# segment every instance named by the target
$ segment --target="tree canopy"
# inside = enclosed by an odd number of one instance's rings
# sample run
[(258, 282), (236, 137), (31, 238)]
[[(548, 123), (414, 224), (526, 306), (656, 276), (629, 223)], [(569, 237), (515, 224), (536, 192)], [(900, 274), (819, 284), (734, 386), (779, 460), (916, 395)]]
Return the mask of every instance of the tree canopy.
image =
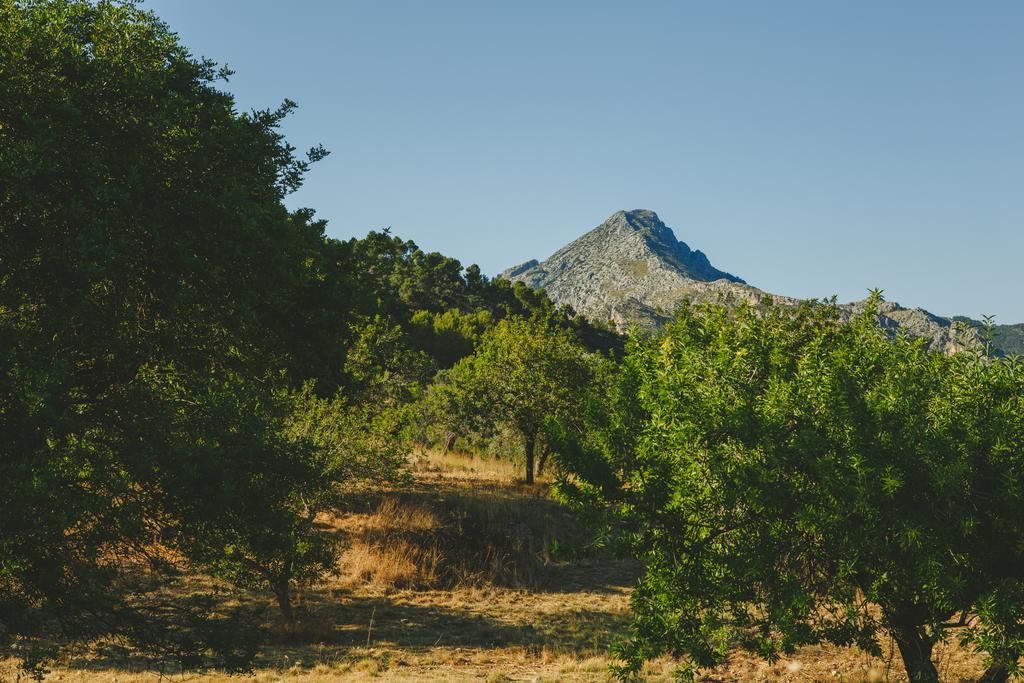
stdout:
[(168, 27), (135, 3), (75, 0), (0, 0), (0, 420), (0, 646), (15, 640), (34, 674), (53, 643), (109, 635), (194, 665), (212, 652), (226, 669), (245, 670), (255, 650), (251, 632), (206, 598), (169, 604), (155, 595), (186, 571), (203, 571), (243, 586), (273, 590), (286, 621), (292, 620), (291, 587), (334, 570), (335, 545), (316, 524), (317, 514), (340, 504), (347, 492), (396, 482), (406, 461), (400, 432), (404, 414), (437, 372), (470, 355), (497, 321), (520, 315), (609, 353), (619, 345), (619, 336), (554, 305), (543, 293), (483, 276), (478, 270), (382, 231), (347, 241), (331, 240), (309, 209), (289, 210), (284, 201), (326, 151), (318, 146), (299, 156), (279, 130), (295, 103), (286, 100), (276, 109), (240, 112), (222, 85), (231, 72), (192, 56)]
[[(206, 604), (167, 605), (148, 600), (152, 588), (173, 580), (175, 556), (235, 579), (256, 575), (267, 585), (328, 568), (326, 549), (311, 521), (311, 502), (348, 483), (338, 476), (366, 476), (366, 468), (325, 478), (323, 426), (304, 431), (291, 428), (316, 406), (301, 397), (307, 380), (326, 390), (341, 383), (354, 296), (341, 260), (345, 249), (326, 239), (311, 211), (288, 211), (282, 199), (299, 185), (309, 164), (327, 153), (319, 147), (298, 158), (277, 129), (293, 106), (238, 114), (231, 96), (216, 86), (227, 73), (191, 56), (165, 24), (133, 4), (68, 0), (18, 2), (1, 0), (0, 7), (0, 418), (0, 640), (20, 639), (30, 665), (53, 637), (88, 638), (109, 632), (191, 661), (212, 646), (226, 668), (246, 668), (252, 644), (235, 642), (244, 628), (215, 629), (220, 619)], [(370, 476), (389, 476), (396, 464), (385, 449)], [(317, 424), (337, 423), (316, 408)], [(373, 444), (355, 430), (350, 439)]]
[(954, 630), (991, 656), (990, 681), (1016, 670), (1023, 634), (1024, 551), (1019, 541), (1024, 531), (1024, 368), (1018, 362), (963, 353), (951, 357), (927, 351), (920, 340), (888, 337), (873, 317), (875, 297), (861, 316), (846, 324), (832, 305), (806, 305), (798, 310), (708, 307), (684, 308), (662, 338), (634, 341), (621, 370), (592, 400), (587, 436), (558, 443), (566, 473), (560, 489), (583, 513), (598, 515), (614, 538), (643, 562), (646, 570), (633, 596), (635, 621), (630, 641), (623, 649), (627, 673), (661, 652), (688, 657), (693, 666), (714, 666), (736, 645), (770, 659), (808, 643), (832, 642), (880, 653), (882, 635), (892, 635), (913, 681), (938, 681), (931, 648)]
[(525, 479), (528, 484), (534, 481), (536, 447), (547, 420), (559, 417), (569, 420), (586, 388), (592, 369), (592, 361), (581, 346), (565, 331), (541, 322), (532, 322), (519, 318), (508, 318), (487, 330), (474, 353), (458, 362), (434, 387), (431, 399), (437, 412), (469, 428), (486, 428), (503, 423), (516, 430), (522, 438), (525, 456)]

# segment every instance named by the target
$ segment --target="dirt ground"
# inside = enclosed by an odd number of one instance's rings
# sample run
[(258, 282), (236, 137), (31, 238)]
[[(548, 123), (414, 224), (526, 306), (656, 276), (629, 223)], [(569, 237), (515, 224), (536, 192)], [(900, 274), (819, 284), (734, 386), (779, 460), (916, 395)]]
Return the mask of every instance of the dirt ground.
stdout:
[[(324, 585), (300, 593), (297, 602), (304, 621), (298, 633), (285, 634), (280, 631), (260, 653), (253, 678), (257, 681), (611, 681), (607, 649), (612, 639), (624, 633), (629, 621), (629, 591), (636, 569), (620, 562), (590, 558), (545, 565), (543, 579), (528, 589), (489, 584), (487, 572), (443, 557), (455, 541), (437, 531), (467, 494), (479, 505), (480, 495), (504, 501), (495, 514), (535, 517), (534, 523), (543, 524), (556, 514), (543, 483), (529, 489), (515, 482), (515, 472), (506, 464), (435, 455), (416, 463), (416, 485), (400, 499), (403, 506), (388, 504), (328, 520), (353, 539), (342, 561), (345, 570)], [(706, 682), (745, 681), (906, 681), (897, 657), (875, 659), (853, 649), (813, 647), (800, 650), (794, 657), (770, 664), (739, 653), (720, 669), (701, 672), (697, 680)], [(239, 681), (246, 678), (216, 673), (182, 673), (167, 665), (162, 675), (149, 666), (110, 660), (91, 650), (60, 660), (45, 680), (74, 682)], [(938, 646), (937, 657), (943, 682), (975, 680), (983, 668), (980, 657), (955, 645)], [(382, 555), (382, 546), (365, 539), (406, 538), (433, 545), (406, 558)], [(648, 664), (643, 680), (671, 681), (674, 661), (660, 660)], [(438, 585), (445, 566), (464, 569), (465, 585)], [(0, 662), (0, 681), (19, 680), (12, 661)], [(440, 557), (428, 572), (420, 568), (428, 554)], [(380, 529), (389, 524), (417, 527), (413, 530)], [(270, 602), (262, 596), (251, 596), (251, 600)], [(502, 576), (500, 566), (491, 573)]]

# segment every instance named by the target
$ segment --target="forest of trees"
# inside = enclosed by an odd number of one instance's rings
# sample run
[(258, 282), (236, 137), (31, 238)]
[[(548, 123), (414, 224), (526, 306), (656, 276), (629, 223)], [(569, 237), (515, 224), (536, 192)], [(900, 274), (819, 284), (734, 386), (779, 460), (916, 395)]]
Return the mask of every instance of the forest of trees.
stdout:
[(989, 682), (1015, 674), (1024, 634), (1024, 364), (978, 352), (944, 356), (879, 329), (872, 307), (845, 323), (830, 304), (684, 307), (664, 333), (624, 335), (553, 304), (542, 292), (495, 278), (381, 230), (347, 242), (328, 237), (311, 209), (289, 210), (284, 201), (327, 150), (317, 147), (300, 156), (279, 131), (294, 104), (242, 113), (223, 86), (230, 73), (192, 55), (157, 17), (134, 4), (75, 0), (0, 0), (0, 641), (36, 676), (64, 645), (107, 636), (184, 664), (248, 672), (261, 637), (257, 626), (237, 619), (213, 593), (168, 601), (167, 588), (192, 571), (273, 596), (285, 623), (295, 622), (291, 592), (332, 572), (339, 548), (315, 519), (363, 491), (402, 485), (412, 447), (477, 448), (501, 432), (514, 435), (526, 484), (542, 469), (554, 470), (558, 494), (592, 525), (596, 537), (645, 568), (633, 597), (634, 626), (621, 651), (623, 677), (634, 675), (645, 660), (668, 653), (694, 666), (714, 666), (737, 646), (771, 658), (807, 643), (833, 642), (878, 652), (882, 635), (892, 635), (914, 681), (937, 681), (931, 650), (943, 638), (963, 638), (987, 654)]

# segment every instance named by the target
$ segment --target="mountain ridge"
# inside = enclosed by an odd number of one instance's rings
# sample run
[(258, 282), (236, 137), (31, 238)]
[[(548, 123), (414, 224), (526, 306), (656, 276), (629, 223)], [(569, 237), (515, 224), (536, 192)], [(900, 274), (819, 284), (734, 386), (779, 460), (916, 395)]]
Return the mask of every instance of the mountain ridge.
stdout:
[[(766, 292), (748, 284), (742, 278), (714, 267), (703, 251), (690, 249), (651, 209), (618, 210), (602, 223), (564, 246), (543, 261), (532, 259), (504, 271), (498, 276), (544, 290), (554, 302), (567, 305), (592, 320), (609, 321), (621, 329), (635, 325), (649, 330), (661, 327), (685, 299), (693, 303), (740, 302), (756, 303), (767, 297), (779, 305), (797, 305), (801, 299)], [(948, 353), (982, 346), (981, 323), (963, 318), (946, 318), (920, 308), (906, 308), (894, 302), (884, 302), (880, 314), (882, 324), (892, 330), (903, 330), (913, 335), (929, 339), (932, 346)], [(1024, 341), (1016, 326), (996, 326), (996, 337), (1014, 342), (1005, 351), (1011, 353), (1024, 351)], [(844, 314), (850, 316), (862, 309), (863, 301), (839, 304)]]

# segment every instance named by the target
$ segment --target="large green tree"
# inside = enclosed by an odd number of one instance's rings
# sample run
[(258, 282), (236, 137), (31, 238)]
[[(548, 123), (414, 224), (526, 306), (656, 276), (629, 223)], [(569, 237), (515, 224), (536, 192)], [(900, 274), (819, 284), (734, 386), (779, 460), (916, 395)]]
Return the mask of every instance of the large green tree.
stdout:
[(323, 149), (298, 158), (277, 129), (293, 105), (239, 114), (231, 96), (216, 86), (225, 73), (191, 56), (164, 24), (132, 3), (67, 0), (0, 0), (0, 515), (0, 641), (94, 636), (114, 632), (155, 647), (161, 642), (190, 657), (219, 642), (227, 665), (244, 667), (244, 653), (211, 632), (209, 608), (189, 610), (190, 632), (159, 603), (146, 602), (153, 576), (167, 577), (168, 558), (184, 557), (211, 569), (246, 559), (275, 585), (326, 563), (306, 501), (319, 498), (338, 483), (324, 479), (324, 438), (291, 428), (308, 401), (294, 395), (307, 379), (327, 394), (343, 382), (351, 294), (345, 245), (327, 241), (310, 211), (290, 212), (282, 202)]
[(630, 642), (622, 648), (627, 673), (637, 671), (643, 660), (668, 652), (703, 668), (720, 664), (734, 646), (771, 658), (810, 642), (855, 645), (878, 655), (885, 637), (892, 636), (912, 681), (938, 681), (931, 651), (954, 631), (992, 658), (985, 680), (1003, 680), (1018, 669), (1017, 657), (1024, 642), (1024, 381), (1024, 366), (1013, 359), (993, 359), (970, 353), (947, 356), (928, 351), (920, 340), (889, 338), (872, 315), (877, 295), (862, 316), (847, 324), (832, 305), (806, 305), (799, 309), (686, 307), (662, 337), (634, 341), (621, 370), (589, 404), (588, 434), (575, 440), (567, 433), (558, 444), (567, 474), (560, 489), (580, 510), (600, 519), (618, 542), (642, 561), (646, 570), (633, 596), (635, 621)]

